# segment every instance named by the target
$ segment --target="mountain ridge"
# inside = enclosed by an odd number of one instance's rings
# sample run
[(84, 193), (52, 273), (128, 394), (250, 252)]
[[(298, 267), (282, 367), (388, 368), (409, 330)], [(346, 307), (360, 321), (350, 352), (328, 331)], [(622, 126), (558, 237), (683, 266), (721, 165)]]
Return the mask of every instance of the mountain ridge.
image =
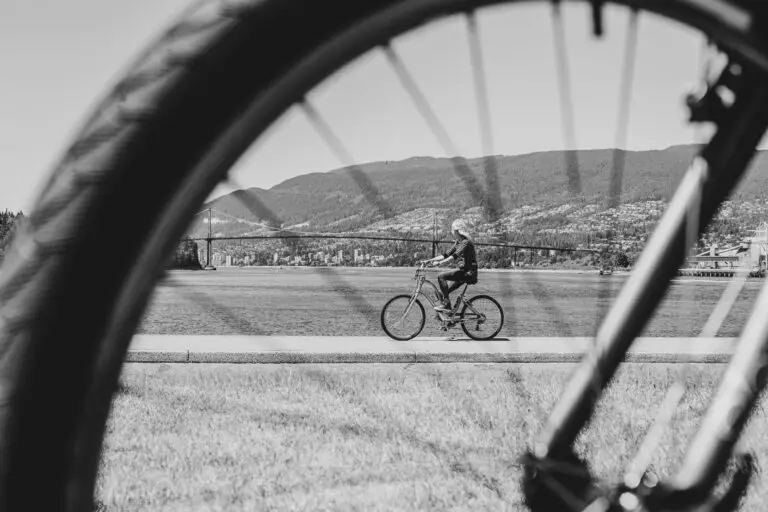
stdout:
[[(224, 213), (214, 224), (220, 236), (236, 236), (254, 232), (254, 222), (266, 229), (302, 227), (302, 231), (352, 232), (366, 229), (404, 231), (423, 231), (432, 229), (424, 216), (441, 212), (440, 225), (457, 216), (469, 217), (484, 230), (498, 234), (514, 227), (518, 230), (530, 228), (531, 234), (542, 230), (591, 229), (588, 221), (575, 223), (580, 217), (568, 217), (574, 212), (595, 218), (612, 211), (607, 204), (607, 191), (614, 164), (614, 149), (599, 148), (574, 151), (578, 159), (583, 193), (575, 195), (568, 192), (566, 173), (566, 151), (553, 150), (514, 155), (502, 155), (464, 159), (466, 174), (461, 176), (453, 165), (460, 160), (442, 157), (416, 156), (397, 161), (379, 161), (292, 177), (268, 189), (253, 187), (222, 195), (207, 202), (204, 207)], [(668, 200), (701, 144), (687, 144), (647, 150), (620, 150), (625, 160), (622, 193), (618, 207), (645, 204), (629, 210), (655, 209)], [(758, 151), (745, 178), (734, 194), (734, 204), (764, 201), (768, 193), (768, 162), (763, 151)], [(483, 218), (482, 211), (489, 204), (479, 204), (466, 183), (475, 180), (485, 190), (485, 167), (491, 161), (497, 170), (497, 189), (500, 200), (498, 219)], [(521, 224), (508, 221), (531, 213), (531, 208), (542, 210), (542, 214)], [(196, 236), (207, 234), (206, 216), (203, 222), (193, 227), (189, 235)], [(422, 219), (412, 225), (398, 221), (408, 215)], [(242, 225), (225, 220), (225, 214), (243, 220)], [(622, 213), (616, 210), (614, 224), (622, 222)], [(752, 213), (749, 222), (754, 222), (761, 213)]]

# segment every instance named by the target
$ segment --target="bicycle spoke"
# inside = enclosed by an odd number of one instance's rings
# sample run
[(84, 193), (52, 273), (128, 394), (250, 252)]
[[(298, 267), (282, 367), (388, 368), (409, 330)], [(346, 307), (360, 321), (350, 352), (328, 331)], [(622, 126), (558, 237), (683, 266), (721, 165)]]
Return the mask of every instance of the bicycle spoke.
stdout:
[[(627, 37), (625, 45), (624, 66), (621, 76), (621, 88), (619, 106), (619, 113), (617, 121), (615, 141), (613, 152), (613, 162), (609, 185), (607, 208), (617, 208), (621, 202), (622, 187), (626, 156), (627, 136), (636, 56), (637, 52), (637, 39), (639, 14), (637, 10), (632, 9), (629, 16)], [(607, 301), (609, 294), (610, 281), (606, 281), (598, 290), (597, 325), (601, 323), (607, 309)], [(608, 243), (611, 247), (612, 239), (615, 235), (616, 229), (611, 229)]]
[(347, 172), (356, 183), (369, 203), (375, 206), (384, 219), (395, 216), (394, 210), (382, 196), (377, 188), (370, 179), (355, 162), (340, 140), (332, 130), (329, 125), (309, 101), (306, 97), (300, 104), (301, 109), (306, 115), (312, 125), (344, 166), (348, 167)]
[[(564, 157), (569, 192), (573, 194), (580, 194), (582, 189), (575, 134), (575, 125), (571, 93), (572, 89), (569, 72), (565, 38), (565, 30), (562, 15), (560, 2), (556, 1), (552, 3), (553, 13), (553, 30), (555, 41), (556, 71), (558, 76), (558, 82), (561, 112), (563, 119), (562, 127), (565, 146)], [(570, 328), (553, 314), (556, 324), (569, 336)]]
[(622, 75), (621, 95), (619, 105), (619, 114), (617, 124), (615, 146), (613, 153), (613, 165), (610, 183), (609, 198), (609, 207), (616, 207), (620, 203), (624, 170), (626, 155), (627, 135), (629, 123), (629, 116), (632, 94), (634, 72), (637, 48), (638, 19), (639, 15), (637, 10), (631, 10), (628, 25), (627, 39), (625, 44), (624, 67)]
[[(361, 314), (370, 325), (377, 325), (375, 320), (372, 314), (375, 310), (359, 291), (347, 284), (343, 277), (333, 270), (329, 268), (324, 268), (320, 271), (320, 275), (331, 285), (335, 288), (347, 290), (346, 293), (341, 294), (345, 299), (357, 312)], [(255, 215), (259, 218), (269, 218), (279, 228), (283, 224), (282, 219), (255, 196), (239, 185), (233, 178), (229, 177), (229, 181), (233, 187), (237, 187), (244, 193), (234, 196)], [(303, 242), (300, 238), (295, 239), (288, 239), (293, 247), (300, 247)], [(280, 231), (284, 234), (296, 234), (295, 232), (280, 228)], [(350, 294), (349, 290), (353, 290)]]
[(229, 307), (223, 304), (210, 294), (205, 291), (196, 290), (192, 285), (186, 283), (182, 280), (174, 280), (175, 285), (173, 292), (190, 302), (200, 306), (208, 315), (220, 320), (236, 333), (241, 334), (268, 336), (268, 333), (261, 329), (246, 316), (238, 315)]
[[(687, 377), (689, 373), (689, 365), (682, 364), (678, 373), (677, 378), (667, 393), (653, 425), (643, 442), (636, 456), (630, 465), (625, 477), (625, 484), (631, 488), (636, 488), (640, 483), (650, 464), (651, 456), (660, 443), (662, 435), (670, 425), (675, 412), (685, 394)], [(715, 337), (725, 319), (732, 309), (747, 279), (748, 271), (735, 272), (733, 278), (729, 280), (728, 285), (710, 314), (706, 323), (698, 337)], [(689, 340), (682, 348), (681, 353), (688, 353), (687, 348), (691, 346), (693, 340)], [(676, 362), (681, 363), (681, 355), (677, 354)]]
[[(713, 484), (737, 443), (748, 416), (765, 384), (764, 346), (767, 331), (763, 312), (766, 301), (766, 287), (764, 287), (753, 307), (753, 312), (741, 334), (737, 350), (727, 368), (715, 397), (710, 403), (700, 428), (689, 445), (682, 466), (673, 478), (675, 487), (685, 489)], [(709, 334), (716, 333), (736, 300), (746, 277), (729, 284), (704, 328)]]
[(484, 206), (489, 219), (492, 223), (497, 220), (503, 209), (498, 178), (498, 168), (497, 161), (493, 154), (493, 139), (486, 77), (476, 13), (472, 11), (466, 15), (471, 62), (473, 71), (474, 86), (477, 103), (485, 177), (487, 196), (487, 202)]
[(719, 331), (723, 323), (733, 307), (747, 281), (749, 271), (745, 270), (741, 272), (736, 271), (714, 308), (701, 332), (700, 336), (705, 337), (715, 337)]
[[(672, 421), (675, 412), (684, 396), (686, 389), (686, 378), (688, 374), (689, 365), (685, 364), (679, 364), (676, 380), (668, 390), (653, 423), (636, 455), (630, 464), (625, 475), (624, 484), (633, 489), (639, 485), (646, 473), (653, 453), (660, 443), (663, 435)], [(697, 176), (699, 178), (686, 213), (686, 247), (694, 247), (698, 237), (698, 224), (701, 213), (701, 199), (707, 172), (699, 172)], [(675, 356), (675, 362), (682, 363), (684, 359), (691, 359), (688, 349), (693, 341), (688, 337)], [(693, 301), (694, 288), (689, 286), (689, 300)]]
[[(478, 113), (478, 120), (480, 131), (487, 198), (484, 205), (484, 211), (489, 222), (496, 222), (502, 214), (504, 209), (503, 201), (501, 197), (501, 186), (498, 175), (498, 161), (494, 154), (494, 144), (486, 75), (476, 11), (471, 11), (466, 16), (471, 65), (473, 72), (473, 80)], [(509, 282), (509, 276), (498, 274), (497, 281), (509, 298), (513, 296), (512, 287)], [(514, 317), (510, 309), (509, 320), (512, 324)]]
[(456, 147), (443, 126), (440, 122), (430, 106), (426, 98), (405, 66), (402, 60), (391, 45), (384, 45), (383, 50), (391, 66), (395, 72), (401, 83), (408, 93), (418, 110), (449, 157), (456, 157), (458, 154)]
[(469, 193), (475, 205), (484, 205), (486, 201), (486, 193), (476, 179), (463, 157), (459, 156), (455, 145), (431, 108), (426, 98), (392, 46), (388, 44), (382, 47), (386, 57), (401, 83), (411, 98), (423, 118), (451, 160), (456, 175), (461, 179)]
[(569, 192), (573, 194), (580, 194), (582, 190), (577, 152), (576, 151), (575, 128), (567, 54), (566, 48), (564, 24), (562, 19), (561, 6), (559, 0), (552, 3), (555, 45), (556, 66), (560, 96), (561, 113), (563, 118), (563, 134), (565, 146), (565, 161)]
[(662, 405), (648, 434), (644, 439), (638, 452), (630, 464), (624, 478), (625, 485), (631, 489), (637, 488), (646, 474), (652, 457), (653, 453), (660, 443), (663, 435), (670, 424), (677, 408), (685, 393), (685, 385), (678, 381), (673, 384), (666, 394)]
[(228, 176), (227, 181), (230, 186), (236, 190), (232, 195), (235, 199), (247, 209), (258, 220), (266, 221), (268, 226), (278, 228), (282, 227), (282, 219), (254, 194), (249, 192), (247, 187), (237, 182), (232, 176)]
[[(631, 487), (637, 486), (648, 468), (653, 451), (660, 443), (661, 437), (664, 431), (670, 424), (675, 411), (682, 399), (686, 389), (687, 377), (689, 373), (689, 365), (683, 363), (679, 370), (676, 381), (669, 390), (653, 426), (636, 457), (631, 470), (625, 479), (625, 483)], [(735, 304), (748, 277), (748, 271), (735, 271), (708, 318), (698, 337), (707, 338), (715, 337), (719, 331), (723, 323)], [(681, 352), (687, 353), (694, 340), (688, 340), (681, 348)], [(682, 357), (680, 353), (676, 358), (678, 363), (682, 362)], [(629, 484), (634, 482), (634, 486)]]

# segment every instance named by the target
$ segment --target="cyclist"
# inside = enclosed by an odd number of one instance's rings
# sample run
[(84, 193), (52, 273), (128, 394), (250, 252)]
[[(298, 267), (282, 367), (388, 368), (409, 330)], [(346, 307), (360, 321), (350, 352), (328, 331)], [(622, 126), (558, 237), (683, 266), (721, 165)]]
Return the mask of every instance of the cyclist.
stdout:
[[(458, 219), (453, 222), (451, 227), (455, 240), (454, 245), (445, 253), (424, 261), (428, 263), (433, 263), (433, 266), (439, 266), (456, 259), (458, 265), (457, 269), (441, 272), (438, 276), (438, 281), (443, 297), (443, 303), (434, 308), (439, 311), (448, 311), (452, 310), (449, 296), (451, 292), (455, 290), (465, 283), (476, 284), (478, 279), (478, 269), (475, 246), (469, 234), (466, 224)], [(451, 281), (450, 286), (447, 281)]]

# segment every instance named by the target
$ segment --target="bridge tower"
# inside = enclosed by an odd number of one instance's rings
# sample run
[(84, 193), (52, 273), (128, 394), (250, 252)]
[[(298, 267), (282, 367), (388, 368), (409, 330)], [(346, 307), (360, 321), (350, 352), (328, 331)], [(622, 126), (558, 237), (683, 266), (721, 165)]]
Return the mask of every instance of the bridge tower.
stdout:
[(217, 270), (211, 263), (212, 245), (212, 209), (208, 208), (209, 220), (208, 224), (209, 228), (208, 233), (208, 237), (206, 238), (207, 250), (207, 255), (206, 260), (205, 270)]
[(437, 211), (433, 212), (433, 225), (432, 248), (432, 258), (436, 257), (437, 239), (437, 225), (436, 212)]

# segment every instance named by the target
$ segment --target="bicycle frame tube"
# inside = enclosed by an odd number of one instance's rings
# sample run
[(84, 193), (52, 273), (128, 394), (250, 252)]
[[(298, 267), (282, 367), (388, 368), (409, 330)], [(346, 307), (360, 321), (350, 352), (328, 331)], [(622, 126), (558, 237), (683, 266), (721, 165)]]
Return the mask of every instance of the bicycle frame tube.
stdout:
[(425, 278), (421, 285), (420, 285), (418, 293), (425, 297), (429, 303), (434, 307), (436, 303), (432, 300), (430, 296), (422, 291), (423, 285), (424, 283), (428, 283), (432, 288), (436, 296), (441, 296), (442, 292), (440, 292), (439, 288), (430, 280)]
[(754, 150), (768, 125), (768, 97), (765, 93), (766, 79), (762, 74), (746, 82), (710, 142), (688, 171), (657, 228), (641, 255), (635, 270), (622, 289), (598, 330), (595, 346), (581, 361), (549, 419), (534, 449), (535, 455), (539, 457), (556, 454), (560, 450), (569, 449), (592, 414), (601, 392), (610, 381), (634, 339), (642, 330), (669, 287), (669, 283), (687, 252), (686, 219), (689, 208), (702, 200), (697, 229), (699, 235), (703, 232), (719, 205), (736, 185), (754, 154)]

